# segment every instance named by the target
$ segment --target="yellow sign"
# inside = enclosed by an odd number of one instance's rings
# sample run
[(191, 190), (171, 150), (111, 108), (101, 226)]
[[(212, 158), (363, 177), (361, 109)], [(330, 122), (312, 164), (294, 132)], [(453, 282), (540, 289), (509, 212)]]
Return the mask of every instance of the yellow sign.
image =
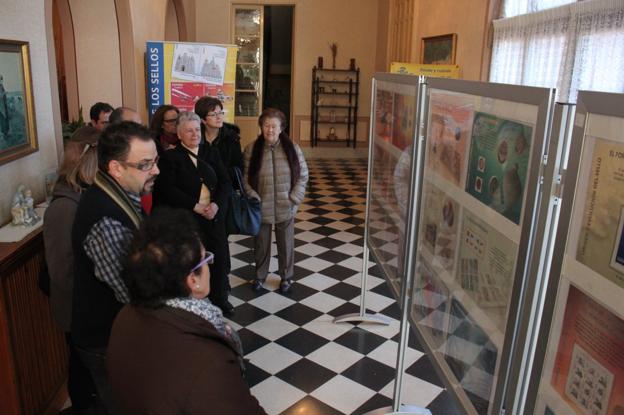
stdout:
[(428, 76), (442, 78), (459, 78), (459, 65), (445, 65), (421, 64), (398, 62), (392, 62), (390, 72), (393, 73)]

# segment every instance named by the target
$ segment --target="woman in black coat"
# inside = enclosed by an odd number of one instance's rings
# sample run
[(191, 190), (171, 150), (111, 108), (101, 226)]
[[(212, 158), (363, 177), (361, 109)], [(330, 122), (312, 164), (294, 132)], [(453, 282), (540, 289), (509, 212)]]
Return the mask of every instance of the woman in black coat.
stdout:
[(210, 266), (212, 290), (209, 297), (213, 303), (222, 309), (225, 315), (231, 314), (233, 307), (228, 301), (228, 279), (227, 268), (229, 251), (225, 226), (225, 215), (232, 189), (230, 180), (217, 152), (201, 143), (200, 120), (196, 114), (188, 112), (181, 112), (178, 118), (178, 136), (181, 142), (176, 148), (166, 151), (159, 163), (160, 174), (157, 179), (154, 191), (154, 206), (165, 205), (187, 209), (194, 212), (202, 234), (202, 241), (207, 250), (215, 253), (215, 262)]

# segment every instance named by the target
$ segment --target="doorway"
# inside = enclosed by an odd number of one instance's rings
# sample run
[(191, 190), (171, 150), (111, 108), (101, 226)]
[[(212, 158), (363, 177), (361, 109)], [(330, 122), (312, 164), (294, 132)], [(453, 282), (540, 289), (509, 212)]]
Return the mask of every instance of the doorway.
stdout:
[[(292, 42), (294, 6), (274, 5), (264, 5), (263, 62), (263, 97), (262, 108), (273, 107), (281, 110), (289, 122), (291, 114), (291, 88), (292, 66)], [(290, 135), (290, 124), (286, 130)]]

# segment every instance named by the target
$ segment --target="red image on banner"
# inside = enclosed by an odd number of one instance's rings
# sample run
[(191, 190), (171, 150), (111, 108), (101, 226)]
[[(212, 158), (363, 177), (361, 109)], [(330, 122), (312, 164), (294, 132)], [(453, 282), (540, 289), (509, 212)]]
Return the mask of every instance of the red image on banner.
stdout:
[(560, 395), (579, 415), (614, 415), (623, 413), (624, 409), (624, 321), (575, 287), (571, 285), (569, 290), (560, 339), (553, 371), (552, 386)]
[(205, 95), (206, 95), (208, 85), (203, 83), (181, 82), (171, 82), (171, 103), (182, 111), (194, 111), (195, 102)]

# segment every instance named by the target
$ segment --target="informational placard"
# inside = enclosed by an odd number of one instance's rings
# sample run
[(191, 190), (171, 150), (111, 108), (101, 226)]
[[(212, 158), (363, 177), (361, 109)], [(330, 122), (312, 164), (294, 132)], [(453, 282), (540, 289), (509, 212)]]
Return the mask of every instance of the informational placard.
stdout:
[(564, 238), (559, 236), (562, 246), (554, 247), (564, 254), (561, 268), (553, 271), (550, 278), (556, 282), (557, 296), (554, 309), (546, 326), (548, 339), (544, 361), (539, 373), (539, 386), (535, 407), (536, 413), (587, 415), (624, 415), (624, 283), (622, 237), (624, 198), (624, 112), (619, 116), (612, 114), (624, 105), (624, 97), (608, 94), (580, 92), (572, 146), (578, 152), (570, 156), (577, 164), (572, 167), (579, 173), (576, 183), (565, 189), (563, 209), (570, 212), (570, 225)]
[(393, 289), (398, 297), (404, 270), (407, 220), (411, 174), (411, 168), (413, 145), (416, 132), (416, 119), (418, 88), (418, 79), (388, 75), (385, 79), (392, 79), (397, 81), (376, 80), (374, 84), (374, 104), (371, 130), (373, 134), (372, 141), (372, 172), (369, 190), (368, 217), (368, 245), (377, 262), (390, 282)]
[(430, 87), (427, 92), (425, 154), (417, 246), (418, 256), (413, 292), (412, 318), (428, 349), (447, 380), (447, 387), (458, 391), (468, 414), (492, 414), (494, 396), (507, 332), (512, 294), (516, 279), (524, 276), (517, 266), (524, 262), (519, 256), (523, 233), (523, 218), (534, 208), (526, 204), (529, 179), (533, 180), (533, 190), (539, 177), (531, 169), (532, 160), (540, 158), (544, 137), (536, 137), (540, 106), (514, 101), (512, 91), (504, 98), (487, 96), (487, 85), (482, 85), (471, 93)]
[(401, 62), (391, 62), (390, 72), (393, 73), (414, 75), (435, 77), (442, 78), (459, 78), (459, 65), (448, 65), (426, 64), (421, 64)]
[(234, 45), (217, 45), (198, 43), (164, 42), (147, 42), (146, 53), (148, 110), (151, 117), (159, 106), (166, 104), (174, 105), (183, 111), (194, 111), (195, 101), (204, 96), (209, 96), (217, 98), (224, 104), (225, 120), (234, 123), (234, 93), (236, 69), (236, 56), (238, 48)]

